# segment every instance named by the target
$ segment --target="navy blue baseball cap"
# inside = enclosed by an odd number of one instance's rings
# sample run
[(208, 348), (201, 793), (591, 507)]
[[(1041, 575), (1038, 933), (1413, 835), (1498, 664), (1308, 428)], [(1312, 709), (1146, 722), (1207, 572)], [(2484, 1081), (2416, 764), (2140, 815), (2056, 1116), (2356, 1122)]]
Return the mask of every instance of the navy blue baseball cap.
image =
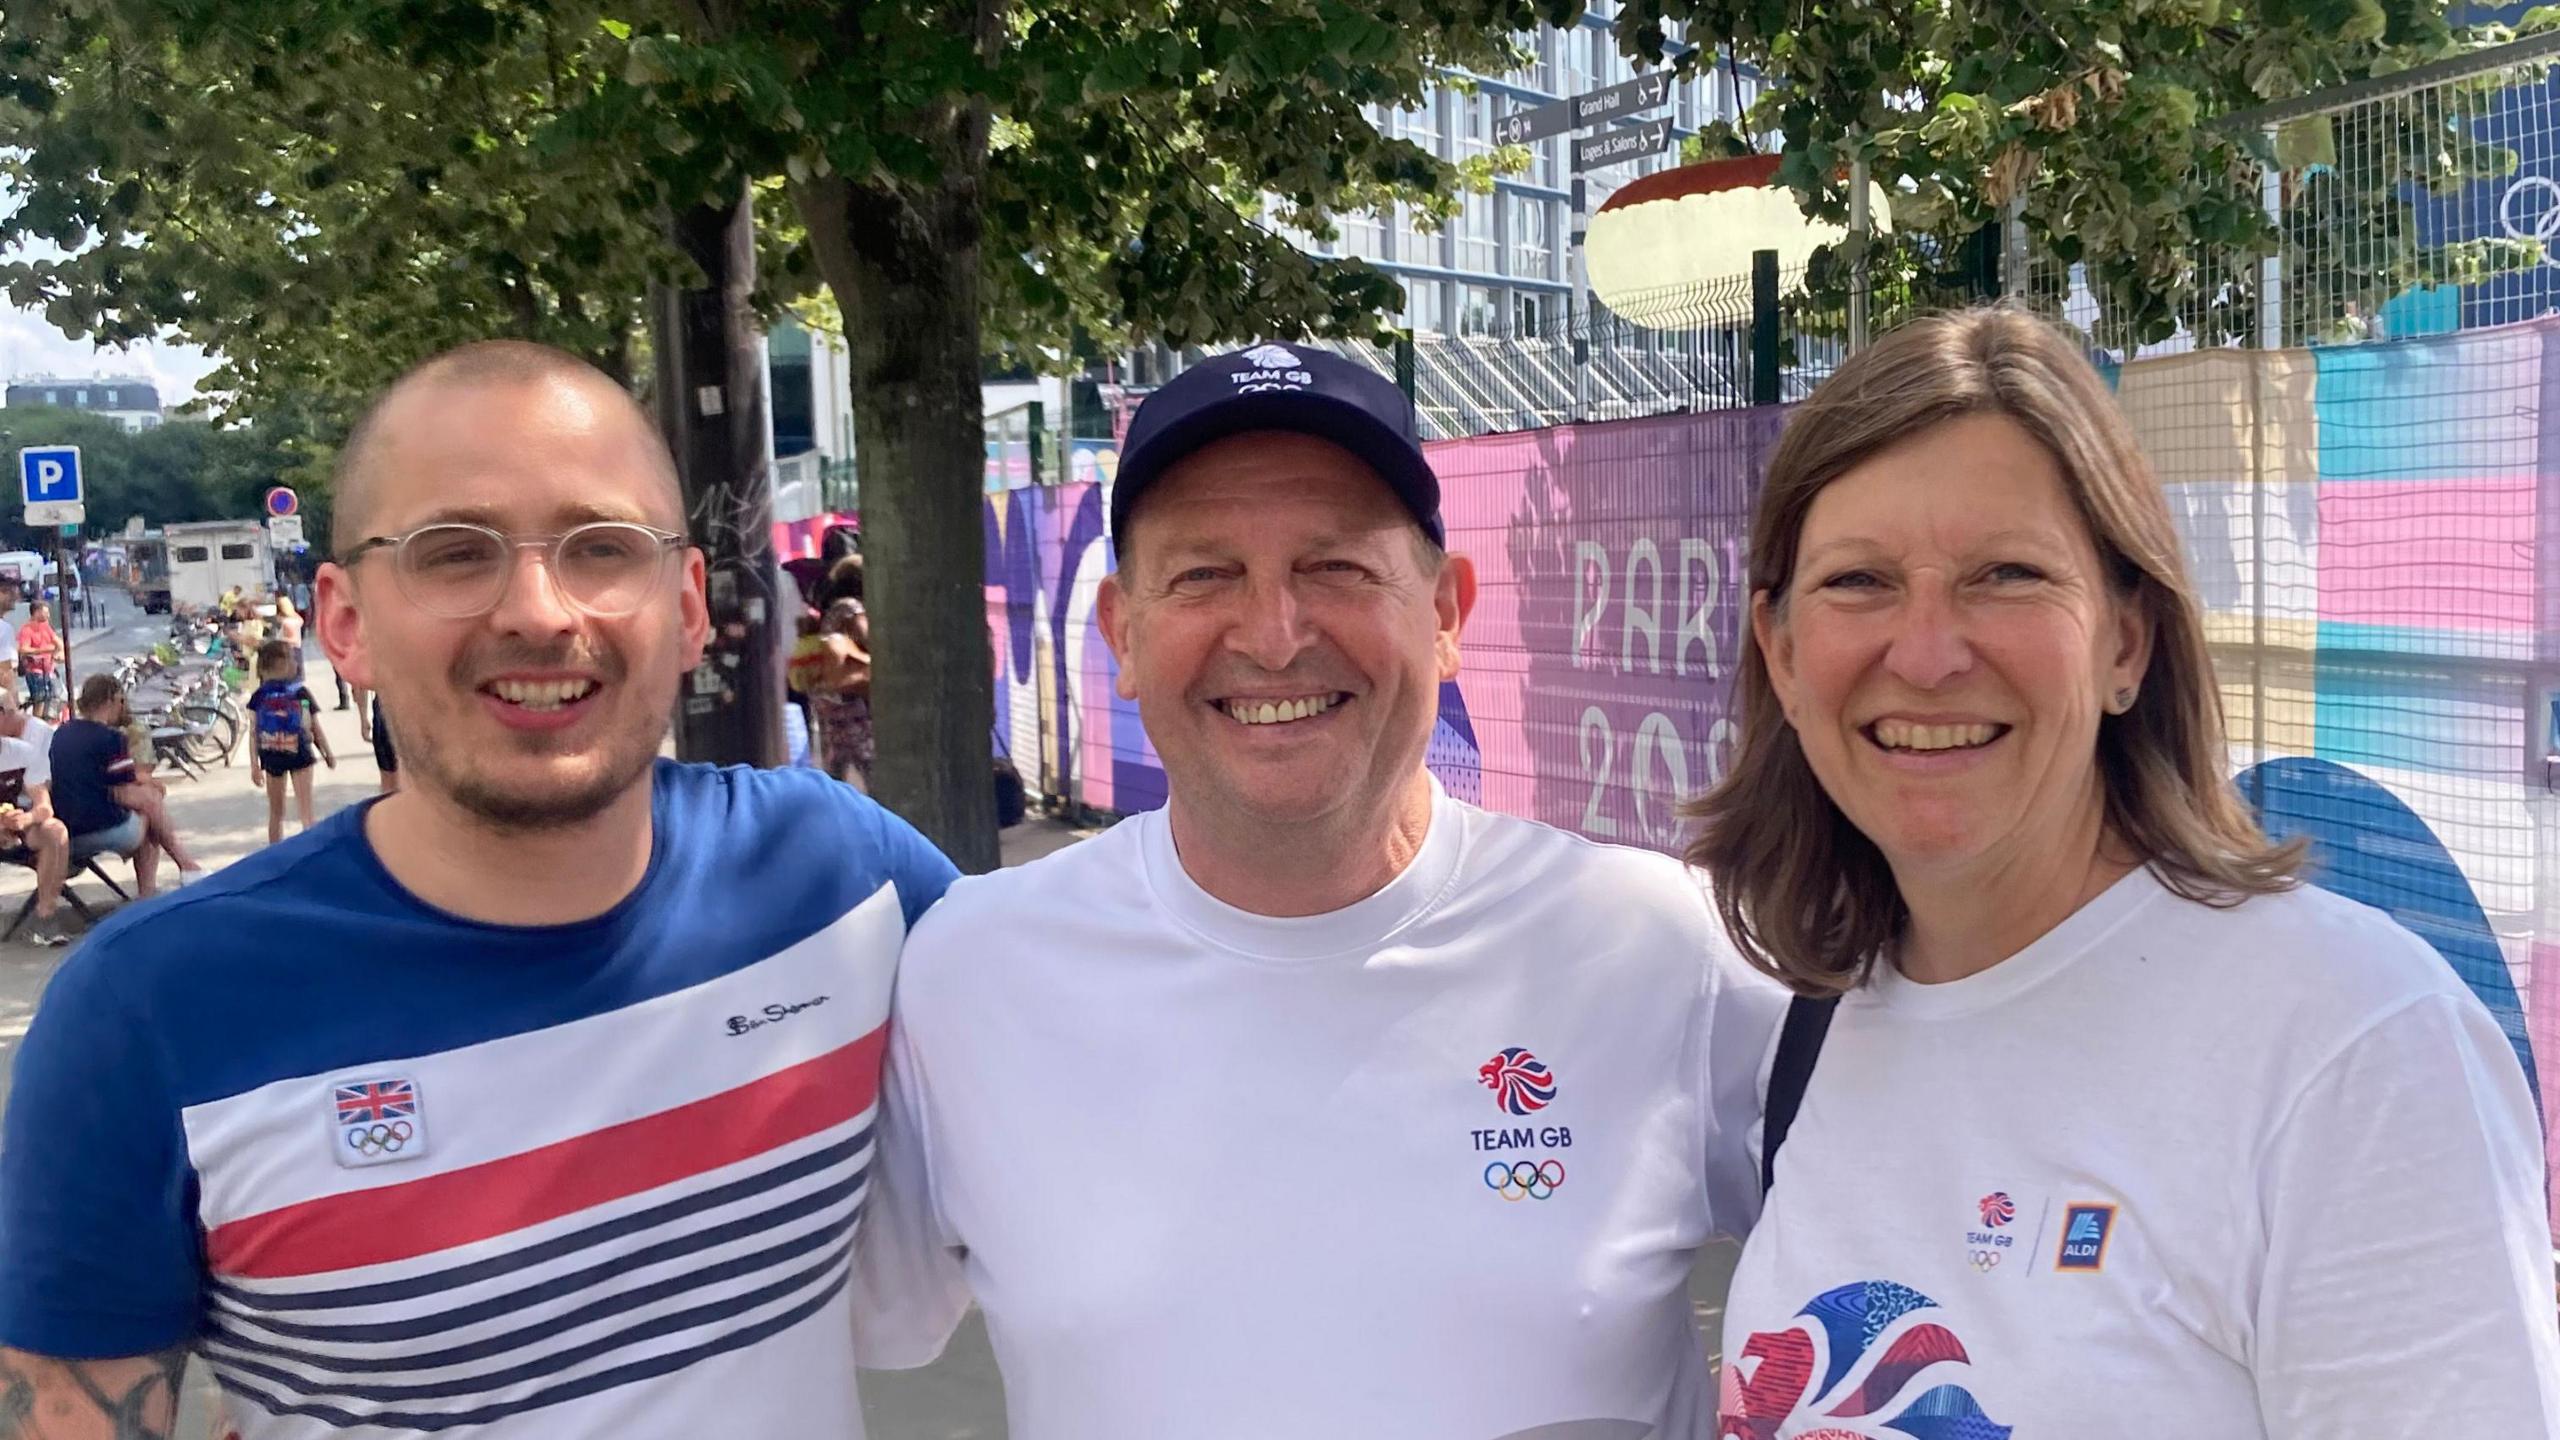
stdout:
[(1120, 544), (1134, 503), (1164, 472), (1190, 453), (1230, 435), (1263, 430), (1293, 431), (1332, 441), (1366, 462), (1395, 493), (1435, 545), (1445, 546), (1438, 481), (1421, 450), (1411, 403), (1391, 378), (1335, 353), (1305, 345), (1271, 343), (1211, 357), (1186, 370), (1147, 397), (1131, 420), (1116, 472), (1109, 517), (1112, 540)]

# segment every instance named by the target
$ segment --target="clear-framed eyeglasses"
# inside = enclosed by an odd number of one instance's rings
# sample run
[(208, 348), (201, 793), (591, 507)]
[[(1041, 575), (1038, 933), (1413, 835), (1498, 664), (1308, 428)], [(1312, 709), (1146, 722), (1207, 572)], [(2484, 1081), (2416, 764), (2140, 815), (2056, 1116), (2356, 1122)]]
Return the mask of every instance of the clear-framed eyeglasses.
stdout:
[(566, 601), (591, 615), (610, 619), (636, 613), (659, 594), (669, 570), (668, 556), (688, 543), (682, 535), (631, 522), (603, 521), (579, 525), (557, 535), (510, 536), (485, 526), (462, 522), (435, 522), (395, 536), (372, 536), (351, 547), (340, 562), (349, 566), (378, 550), (390, 550), (396, 585), (405, 599), (424, 613), (447, 619), (479, 618), (497, 607), (512, 579), (518, 549), (542, 550), (549, 575)]

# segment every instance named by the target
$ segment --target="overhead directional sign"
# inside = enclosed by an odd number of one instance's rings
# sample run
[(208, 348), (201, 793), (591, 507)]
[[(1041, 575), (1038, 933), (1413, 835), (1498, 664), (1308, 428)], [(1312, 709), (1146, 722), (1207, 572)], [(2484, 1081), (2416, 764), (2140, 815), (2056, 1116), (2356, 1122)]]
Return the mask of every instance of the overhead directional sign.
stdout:
[(1649, 122), (1610, 129), (1575, 142), (1575, 165), (1578, 170), (1588, 171), (1657, 154), (1669, 148), (1671, 142), (1670, 123), (1666, 118)]
[(1525, 144), (1649, 110), (1663, 103), (1668, 94), (1670, 71), (1659, 69), (1584, 95), (1562, 99), (1500, 118), (1493, 127), (1496, 143), (1506, 145)]
[(53, 526), (85, 521), (85, 499), (79, 449), (75, 446), (25, 447), (18, 452), (26, 524), (33, 526)]

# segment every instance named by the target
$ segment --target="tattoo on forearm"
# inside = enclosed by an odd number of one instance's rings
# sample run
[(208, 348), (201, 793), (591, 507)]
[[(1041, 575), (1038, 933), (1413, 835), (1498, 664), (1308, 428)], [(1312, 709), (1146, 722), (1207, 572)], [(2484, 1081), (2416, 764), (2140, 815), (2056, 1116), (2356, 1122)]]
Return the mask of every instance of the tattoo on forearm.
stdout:
[(87, 1361), (59, 1360), (0, 1348), (0, 1440), (170, 1440), (185, 1363), (184, 1350), (137, 1358)]

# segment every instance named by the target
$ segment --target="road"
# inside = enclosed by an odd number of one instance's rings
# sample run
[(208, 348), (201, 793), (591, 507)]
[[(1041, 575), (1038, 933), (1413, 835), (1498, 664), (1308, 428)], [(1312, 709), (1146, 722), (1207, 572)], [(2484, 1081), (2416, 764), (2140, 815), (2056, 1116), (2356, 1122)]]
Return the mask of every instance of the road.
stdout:
[[(863, 1413), (871, 1440), (999, 1440), (1007, 1434), (1000, 1383), (984, 1327), (973, 1314), (942, 1359), (930, 1367), (906, 1372), (863, 1372)], [(237, 766), (171, 787), (172, 819), (210, 867), (229, 863), (265, 843), (265, 799)], [(0, 1104), (5, 1104), (15, 1053), (51, 973), (65, 953), (15, 941), (0, 945)], [(358, 740), (351, 713), (331, 711), (322, 720), (340, 766), (320, 772), (315, 808), (323, 815), (375, 792), (378, 782), (369, 747)], [(166, 634), (166, 617), (142, 616), (117, 595), (103, 630), (74, 634), (75, 673), (87, 674), (93, 664), (146, 649)], [(1692, 1295), (1707, 1345), (1719, 1335), (1721, 1302), (1734, 1257), (1730, 1246), (1710, 1249), (1692, 1278)], [(1061, 825), (1036, 819), (1005, 833), (1004, 863), (1021, 864), (1080, 838)], [(193, 1368), (178, 1435), (183, 1440), (211, 1437), (218, 1393), (200, 1366)], [(32, 871), (0, 866), (0, 915), (13, 915), (32, 885)], [(308, 684), (326, 705), (335, 687), (325, 663), (315, 652)], [(102, 911), (114, 902), (93, 880), (79, 887)], [(1252, 1304), (1252, 1296), (1237, 1296), (1238, 1307)], [(127, 872), (110, 862), (121, 884)]]

